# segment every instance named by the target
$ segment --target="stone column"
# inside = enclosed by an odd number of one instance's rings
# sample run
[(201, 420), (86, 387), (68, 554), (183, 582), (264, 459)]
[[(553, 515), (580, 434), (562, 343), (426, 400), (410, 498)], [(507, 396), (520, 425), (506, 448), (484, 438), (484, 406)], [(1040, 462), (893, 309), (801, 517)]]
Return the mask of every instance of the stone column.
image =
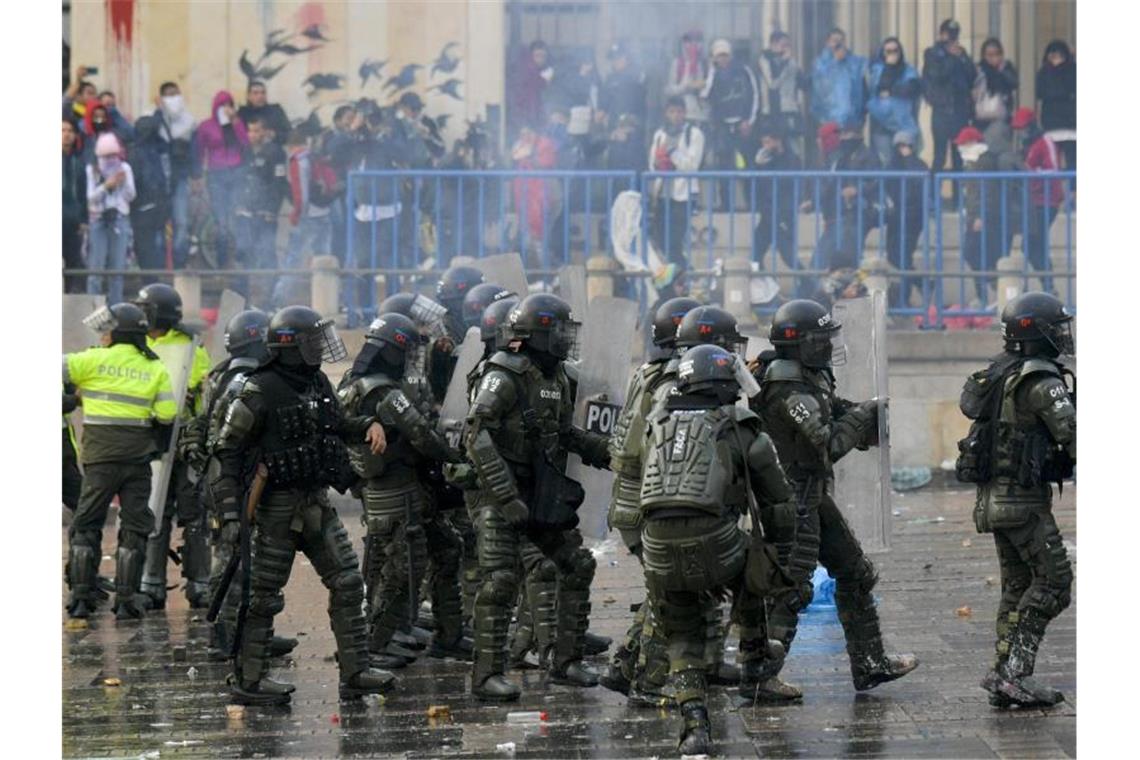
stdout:
[(1025, 259), (1024, 254), (1019, 250), (1013, 250), (1009, 255), (998, 260), (996, 268), (1000, 273), (997, 280), (997, 312), (999, 316), (1006, 304), (1023, 293), (1024, 285)]
[(750, 259), (745, 256), (735, 256), (727, 259), (724, 265), (725, 281), (724, 287), (725, 299), (725, 309), (737, 319), (739, 328), (743, 331), (747, 328), (756, 328), (757, 320), (751, 309), (751, 282), (752, 272)]
[(613, 297), (614, 293), (614, 278), (613, 274), (618, 265), (614, 259), (608, 256), (592, 256), (586, 261), (587, 277), (587, 297), (590, 302), (598, 296)]
[(201, 277), (198, 272), (184, 271), (174, 272), (173, 279), (173, 287), (181, 297), (184, 315), (196, 320), (200, 314), (202, 301), (201, 296)]
[(312, 271), (311, 284), (311, 307), (324, 317), (334, 317), (339, 313), (340, 291), (339, 262), (335, 256), (327, 255), (321, 255), (312, 257), (311, 266)]

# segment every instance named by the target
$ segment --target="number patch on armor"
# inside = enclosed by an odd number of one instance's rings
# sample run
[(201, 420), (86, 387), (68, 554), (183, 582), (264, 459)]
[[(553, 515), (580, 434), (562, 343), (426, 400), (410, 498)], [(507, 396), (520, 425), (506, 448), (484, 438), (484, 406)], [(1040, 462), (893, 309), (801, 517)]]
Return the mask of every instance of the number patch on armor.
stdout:
[(1061, 398), (1054, 401), (1053, 406), (1056, 409), (1061, 409), (1071, 405), (1071, 400), (1067, 397)]
[(672, 450), (672, 457), (678, 458), (684, 455), (685, 445), (687, 438), (687, 428), (679, 428), (675, 435)]
[(497, 392), (502, 382), (501, 378), (496, 376), (488, 376), (483, 381), (481, 385), (481, 390), (492, 392)]
[(1065, 388), (1058, 386), (1054, 386), (1049, 389), (1049, 393), (1052, 398), (1056, 399), (1062, 396), (1067, 396), (1067, 392)]
[(396, 393), (393, 397), (393, 409), (399, 414), (403, 414), (411, 405), (407, 397), (402, 393)]
[(802, 424), (810, 418), (810, 412), (802, 402), (798, 402), (795, 406), (790, 409), (789, 413), (793, 420), (798, 424)]

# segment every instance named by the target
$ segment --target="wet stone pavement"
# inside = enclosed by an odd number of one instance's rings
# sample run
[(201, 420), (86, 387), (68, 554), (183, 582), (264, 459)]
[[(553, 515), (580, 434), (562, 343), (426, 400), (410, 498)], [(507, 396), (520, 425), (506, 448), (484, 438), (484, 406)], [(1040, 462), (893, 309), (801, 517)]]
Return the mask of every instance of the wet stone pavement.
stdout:
[[(508, 757), (513, 742), (515, 757), (676, 757), (677, 714), (627, 707), (623, 697), (600, 687), (583, 691), (545, 683), (532, 671), (511, 674), (524, 688), (522, 700), (514, 706), (484, 706), (468, 696), (469, 669), (465, 663), (422, 659), (400, 672), (400, 685), (382, 703), (339, 703), (326, 593), (308, 562), (299, 554), (286, 592), (286, 609), (277, 619), (277, 632), (300, 637), (300, 646), (274, 670), (275, 676), (297, 685), (291, 707), (246, 709), (242, 717), (227, 716), (226, 665), (207, 662), (205, 614), (188, 610), (180, 592), (171, 592), (167, 610), (136, 623), (118, 624), (104, 607), (84, 631), (63, 631), (63, 755), (69, 757), (331, 757), (335, 756)], [(808, 612), (784, 675), (805, 690), (801, 706), (738, 708), (728, 692), (714, 689), (710, 703), (716, 754), (725, 757), (1072, 757), (1076, 751), (1075, 602), (1050, 628), (1038, 660), (1037, 674), (1066, 693), (1067, 701), (1053, 710), (995, 711), (978, 685), (993, 652), (993, 618), (999, 595), (998, 566), (990, 537), (975, 533), (971, 519), (973, 491), (931, 488), (896, 497), (892, 550), (875, 557), (882, 578), (876, 590), (889, 649), (915, 652), (923, 663), (913, 675), (861, 695), (852, 690), (841, 630), (833, 609)], [(619, 639), (627, 625), (629, 604), (643, 598), (638, 564), (612, 539), (597, 547), (599, 567), (593, 590), (592, 630)], [(1074, 561), (1076, 488), (1067, 490), (1054, 509)], [(344, 499), (336, 503), (355, 541), (362, 534), (358, 506)], [(506, 721), (510, 711), (546, 711), (545, 723), (516, 724)], [(102, 575), (112, 575), (113, 526), (106, 529)], [(450, 716), (428, 718), (429, 706), (448, 705)]]

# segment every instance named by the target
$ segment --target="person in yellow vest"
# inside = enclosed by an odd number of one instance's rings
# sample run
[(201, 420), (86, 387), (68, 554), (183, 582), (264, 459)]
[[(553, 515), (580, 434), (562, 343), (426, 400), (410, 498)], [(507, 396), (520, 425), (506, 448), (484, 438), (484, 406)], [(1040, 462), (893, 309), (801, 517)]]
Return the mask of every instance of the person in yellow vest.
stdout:
[(135, 599), (141, 576), (147, 538), (155, 524), (148, 504), (151, 479), (150, 461), (169, 445), (169, 432), (177, 411), (167, 370), (146, 343), (148, 324), (143, 310), (131, 304), (121, 303), (95, 311), (84, 322), (101, 335), (101, 346), (63, 356), (63, 383), (72, 383), (83, 400), (84, 415), (81, 460), (85, 470), (81, 494), (69, 532), (68, 576), (71, 593), (67, 610), (71, 618), (87, 618), (94, 612), (97, 571), (102, 549), (102, 530), (112, 498), (119, 496), (120, 520), (117, 551), (114, 611), (117, 619), (139, 618), (143, 614)]
[[(158, 532), (149, 538), (146, 551), (146, 562), (140, 588), (149, 609), (161, 610), (165, 608), (167, 567), (174, 517), (183, 531), (183, 545), (181, 549), (182, 575), (186, 580), (185, 593), (191, 608), (203, 608), (209, 605), (208, 588), (211, 562), (206, 511), (197, 496), (195, 484), (191, 480), (190, 469), (184, 457), (176, 455)], [(145, 311), (149, 326), (147, 345), (161, 354), (163, 346), (186, 346), (194, 340), (193, 332), (182, 324), (182, 299), (174, 288), (163, 283), (153, 283), (142, 288), (134, 303)], [(187, 386), (187, 395), (181, 418), (184, 424), (200, 411), (202, 384), (211, 367), (209, 355), (201, 345), (195, 348)], [(173, 369), (168, 366), (168, 372), (174, 376)]]

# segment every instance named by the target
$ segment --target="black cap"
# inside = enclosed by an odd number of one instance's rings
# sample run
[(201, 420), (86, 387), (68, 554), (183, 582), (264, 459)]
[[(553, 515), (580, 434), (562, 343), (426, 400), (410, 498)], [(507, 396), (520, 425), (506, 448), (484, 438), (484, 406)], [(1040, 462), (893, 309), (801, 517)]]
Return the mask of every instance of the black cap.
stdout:
[(946, 19), (941, 24), (939, 28), (939, 33), (946, 33), (950, 38), (955, 40), (958, 39), (960, 32), (960, 24), (953, 19)]
[(424, 107), (424, 103), (418, 94), (411, 92), (406, 92), (398, 99), (398, 105), (410, 110), (421, 111)]

